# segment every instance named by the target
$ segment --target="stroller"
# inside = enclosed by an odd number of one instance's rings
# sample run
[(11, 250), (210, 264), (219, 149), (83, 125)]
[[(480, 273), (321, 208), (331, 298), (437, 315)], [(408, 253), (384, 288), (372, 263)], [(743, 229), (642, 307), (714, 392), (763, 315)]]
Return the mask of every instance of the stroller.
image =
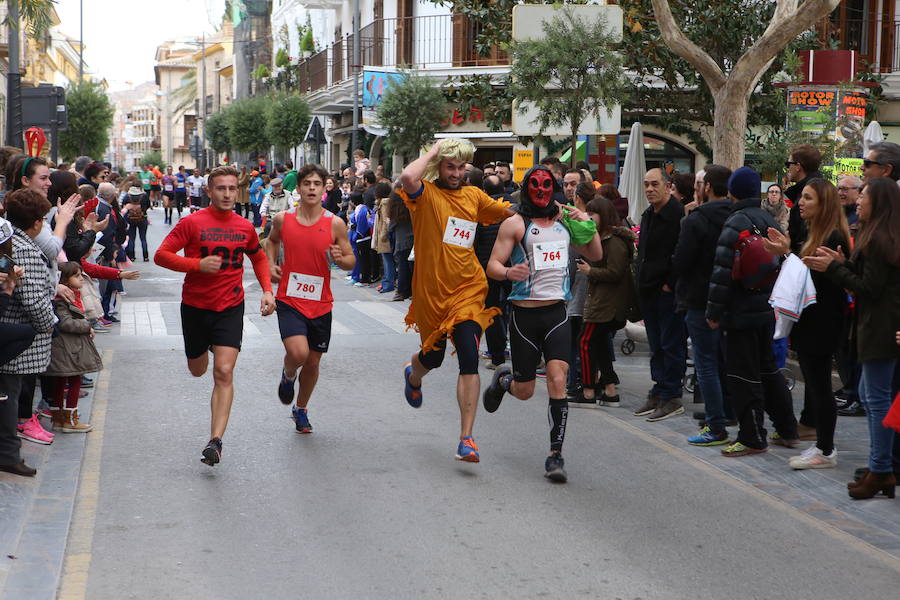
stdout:
[(631, 355), (634, 351), (636, 346), (636, 342), (648, 343), (646, 331), (643, 321), (635, 323), (627, 322), (624, 328), (626, 339), (621, 342), (620, 349), (624, 355)]

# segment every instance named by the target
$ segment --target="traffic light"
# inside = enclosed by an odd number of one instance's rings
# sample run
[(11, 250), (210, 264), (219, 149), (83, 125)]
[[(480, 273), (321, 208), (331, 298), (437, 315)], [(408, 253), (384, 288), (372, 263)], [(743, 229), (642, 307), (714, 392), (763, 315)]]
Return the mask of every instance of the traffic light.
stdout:
[(190, 144), (190, 154), (195, 160), (199, 161), (202, 156), (203, 149), (202, 146), (201, 141), (199, 136), (195, 134), (192, 136)]

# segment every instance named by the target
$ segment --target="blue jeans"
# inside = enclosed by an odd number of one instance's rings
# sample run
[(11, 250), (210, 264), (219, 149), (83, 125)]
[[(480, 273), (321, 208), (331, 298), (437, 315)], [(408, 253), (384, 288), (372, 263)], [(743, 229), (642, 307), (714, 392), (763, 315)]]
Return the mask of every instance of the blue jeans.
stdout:
[(396, 277), (396, 273), (394, 261), (394, 257), (392, 253), (381, 253), (383, 267), (382, 292), (386, 292), (393, 291), (395, 288), (394, 284)]
[(893, 450), (894, 430), (881, 424), (892, 403), (892, 386), (894, 371), (898, 359), (883, 359), (862, 361), (862, 373), (859, 386), (859, 396), (866, 408), (870, 437), (869, 469), (873, 472), (882, 473), (892, 472), (893, 468), (892, 454)]
[(253, 215), (252, 224), (253, 222), (254, 227), (259, 227), (262, 223), (262, 217), (260, 211), (261, 205), (257, 204), (251, 203), (251, 208)]
[(136, 249), (139, 236), (143, 253), (145, 261), (149, 256), (147, 238), (148, 221), (145, 220), (138, 223), (130, 223), (128, 229), (128, 234), (129, 239), (127, 251), (129, 257), (133, 262), (136, 258)]
[(715, 432), (724, 432), (726, 420), (723, 394), (719, 371), (719, 358), (721, 339), (721, 329), (711, 329), (706, 322), (705, 311), (700, 309), (689, 309), (685, 316), (685, 323), (692, 342), (693, 354), (697, 382), (704, 402), (705, 420), (710, 429)]
[(682, 397), (682, 383), (686, 368), (686, 333), (684, 320), (676, 311), (674, 292), (661, 292), (657, 294), (641, 297), (641, 306), (651, 354), (650, 366), (652, 379), (654, 383), (650, 393), (664, 400)]

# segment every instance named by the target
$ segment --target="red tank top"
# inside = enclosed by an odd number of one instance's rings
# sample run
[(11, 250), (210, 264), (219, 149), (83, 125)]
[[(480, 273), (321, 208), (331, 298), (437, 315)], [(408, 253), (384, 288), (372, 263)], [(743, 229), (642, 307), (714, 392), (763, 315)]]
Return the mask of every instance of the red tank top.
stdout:
[(284, 260), (282, 266), (282, 275), (276, 298), (296, 309), (309, 319), (314, 319), (331, 312), (333, 304), (333, 298), (330, 286), (331, 274), (327, 254), (333, 242), (332, 225), (333, 214), (325, 210), (316, 223), (310, 226), (302, 225), (297, 219), (296, 210), (285, 213), (281, 236), (284, 253)]

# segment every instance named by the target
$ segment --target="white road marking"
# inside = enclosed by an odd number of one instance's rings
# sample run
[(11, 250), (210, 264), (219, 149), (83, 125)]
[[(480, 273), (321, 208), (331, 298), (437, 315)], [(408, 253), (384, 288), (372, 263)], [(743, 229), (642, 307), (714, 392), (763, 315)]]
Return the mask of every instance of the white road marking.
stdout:
[(404, 314), (392, 308), (385, 303), (374, 301), (352, 301), (348, 304), (355, 309), (399, 333), (404, 334), (413, 334), (414, 332), (407, 330), (404, 320)]

